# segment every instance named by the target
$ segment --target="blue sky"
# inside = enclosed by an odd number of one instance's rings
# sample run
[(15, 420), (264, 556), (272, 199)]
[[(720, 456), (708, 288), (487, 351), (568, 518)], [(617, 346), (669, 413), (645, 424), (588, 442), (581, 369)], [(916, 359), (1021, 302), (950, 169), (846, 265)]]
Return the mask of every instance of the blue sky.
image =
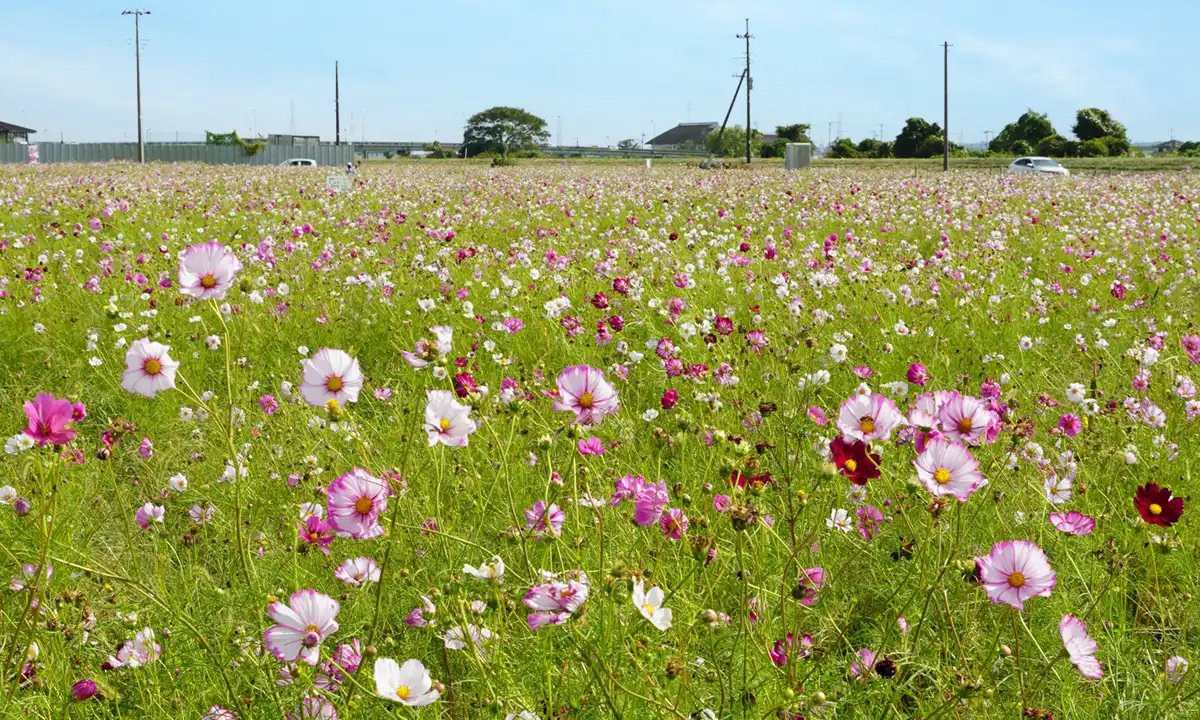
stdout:
[[(662, 131), (681, 121), (722, 120), (741, 68), (743, 17), (751, 20), (755, 126), (769, 130), (778, 124), (807, 121), (822, 144), (840, 117), (843, 137), (894, 136), (908, 116), (941, 122), (942, 40), (951, 41), (951, 134), (954, 141), (979, 142), (1030, 107), (1048, 113), (1058, 132), (1068, 136), (1076, 108), (1094, 106), (1110, 109), (1137, 141), (1200, 139), (1200, 99), (1189, 78), (1200, 60), (1194, 29), (1200, 25), (1200, 3), (1181, 0), (1003, 2), (921, 0), (803, 3), (794, 0), (530, 1), (443, 0), (439, 2), (259, 0), (147, 0), (152, 14), (143, 19), (143, 105), (149, 139), (199, 139), (204, 131), (289, 132), (294, 105), (295, 132), (333, 139), (333, 61), (341, 61), (342, 137), (396, 140), (456, 140), (470, 114), (496, 104), (517, 105), (545, 118), (556, 136), (560, 116), (564, 143), (605, 144)], [(119, 15), (128, 5), (112, 0), (40, 0), (6, 6), (0, 24), (0, 120), (33, 127), (39, 140), (133, 140), (136, 130), (132, 18)], [(745, 122), (740, 103), (730, 122)]]

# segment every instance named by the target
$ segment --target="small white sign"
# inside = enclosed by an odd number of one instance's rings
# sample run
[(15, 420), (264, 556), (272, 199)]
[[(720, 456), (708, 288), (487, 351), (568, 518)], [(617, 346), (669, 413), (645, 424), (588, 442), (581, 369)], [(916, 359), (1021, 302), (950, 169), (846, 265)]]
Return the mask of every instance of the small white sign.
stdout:
[(326, 180), (326, 186), (328, 190), (335, 192), (349, 191), (353, 187), (350, 178), (344, 175), (329, 175)]

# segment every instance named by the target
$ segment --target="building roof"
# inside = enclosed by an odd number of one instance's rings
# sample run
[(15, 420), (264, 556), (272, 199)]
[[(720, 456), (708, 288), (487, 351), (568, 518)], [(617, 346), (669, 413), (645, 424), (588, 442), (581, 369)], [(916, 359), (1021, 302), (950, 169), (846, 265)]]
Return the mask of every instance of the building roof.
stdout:
[(37, 132), (33, 129), (27, 128), (12, 124), (0, 121), (0, 132), (5, 132), (13, 134), (31, 134)]
[(703, 144), (711, 131), (718, 128), (719, 124), (715, 122), (698, 122), (694, 123), (682, 123), (649, 140), (649, 145), (675, 145), (690, 141), (697, 142)]

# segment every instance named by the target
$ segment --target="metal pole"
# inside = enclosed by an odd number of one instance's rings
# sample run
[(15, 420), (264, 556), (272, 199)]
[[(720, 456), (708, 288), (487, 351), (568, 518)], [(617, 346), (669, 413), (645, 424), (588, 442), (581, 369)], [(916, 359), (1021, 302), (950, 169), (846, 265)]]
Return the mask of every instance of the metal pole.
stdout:
[(138, 163), (145, 163), (145, 157), (143, 135), (143, 118), (140, 79), (140, 16), (151, 14), (148, 10), (135, 9), (123, 11), (121, 15), (133, 15), (135, 19), (135, 71), (137, 107), (138, 141)]
[(340, 100), (339, 77), (339, 64), (335, 60), (335, 146), (340, 146)]
[(750, 72), (750, 40), (749, 23), (748, 18), (745, 21), (746, 32), (743, 36), (746, 42), (746, 68), (745, 72), (746, 84), (746, 126), (745, 130), (746, 134), (746, 162), (751, 164), (751, 100), (750, 95), (752, 87), (752, 80)]
[(944, 137), (943, 160), (943, 171), (949, 171), (950, 146), (948, 119), (948, 50), (949, 46), (948, 42), (944, 42), (944, 122), (943, 133)]

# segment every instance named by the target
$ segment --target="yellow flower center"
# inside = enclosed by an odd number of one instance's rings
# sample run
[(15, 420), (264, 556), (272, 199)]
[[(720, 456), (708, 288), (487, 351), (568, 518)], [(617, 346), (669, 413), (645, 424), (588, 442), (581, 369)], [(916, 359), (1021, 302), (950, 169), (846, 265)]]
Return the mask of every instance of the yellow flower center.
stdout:
[(439, 422), (439, 427), (442, 432), (446, 432), (450, 429), (451, 425), (451, 421), (446, 418), (442, 418)]
[(945, 468), (937, 468), (934, 473), (933, 478), (939, 485), (944, 485), (951, 481), (951, 474), (949, 470)]
[(146, 374), (153, 376), (159, 374), (162, 370), (162, 364), (160, 360), (155, 358), (149, 358), (144, 362), (143, 369)]
[(1060, 489), (1056, 486), (1058, 485), (1055, 485), (1051, 486), (1049, 491), (1051, 495), (1058, 495)]
[(365, 514), (369, 513), (373, 505), (372, 499), (369, 497), (363, 496), (356, 501), (354, 507), (357, 513), (361, 514)]
[(208, 289), (212, 289), (217, 285), (217, 281), (215, 277), (211, 272), (201, 277), (200, 283), (203, 288)]
[(1024, 586), (1026, 581), (1024, 575), (1019, 572), (1014, 572), (1009, 575), (1008, 580), (1009, 585), (1014, 588), (1019, 588)]
[(1161, 514), (1163, 509), (1161, 505), (1156, 503), (1149, 504), (1149, 510), (1151, 514), (1156, 516)]
[(336, 376), (332, 376), (327, 379), (326, 384), (327, 389), (331, 392), (338, 392), (345, 386), (341, 378)]
[(969, 433), (973, 428), (973, 421), (968, 417), (964, 417), (959, 421), (957, 426), (960, 433)]
[(869, 416), (864, 416), (860, 418), (860, 431), (864, 434), (873, 434), (876, 430), (876, 425), (874, 419)]
[(647, 602), (641, 605), (642, 612), (648, 615), (654, 615), (654, 608), (651, 603)]
[(595, 402), (593, 395), (589, 392), (585, 392), (579, 396), (578, 401), (579, 406), (584, 409), (590, 409), (594, 406)]
[(857, 462), (853, 459), (847, 459), (843, 466), (851, 472), (855, 472), (857, 468)]
[(410, 690), (408, 686), (402, 686), (397, 687), (396, 693), (397, 697), (402, 700), (407, 700), (410, 695)]
[(305, 628), (305, 633), (319, 633), (319, 629), (317, 626), (310, 624)]
[(492, 565), (488, 565), (489, 573), (489, 575), (494, 576), (497, 574), (496, 567), (493, 563)]

